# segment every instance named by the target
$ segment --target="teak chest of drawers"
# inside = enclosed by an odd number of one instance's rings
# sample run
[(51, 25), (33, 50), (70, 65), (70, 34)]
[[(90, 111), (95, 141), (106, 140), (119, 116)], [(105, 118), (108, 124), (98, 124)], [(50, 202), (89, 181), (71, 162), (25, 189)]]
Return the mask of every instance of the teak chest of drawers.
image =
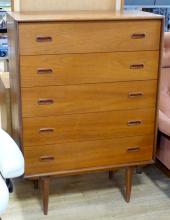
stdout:
[(50, 176), (61, 175), (68, 175), (103, 170), (108, 170), (112, 175), (112, 170), (122, 167), (126, 168), (126, 201), (130, 200), (133, 167), (148, 164), (154, 161), (154, 149), (156, 140), (157, 120), (157, 104), (159, 77), (163, 23), (163, 17), (142, 12), (125, 12), (121, 13), (107, 12), (62, 12), (54, 14), (27, 14), (11, 13), (8, 17), (8, 27), (10, 51), (10, 74), (12, 105), (12, 118), (13, 136), (22, 149), (25, 159), (25, 177), (37, 179), (42, 183), (43, 195), (44, 213), (47, 214), (48, 206), (48, 184)]

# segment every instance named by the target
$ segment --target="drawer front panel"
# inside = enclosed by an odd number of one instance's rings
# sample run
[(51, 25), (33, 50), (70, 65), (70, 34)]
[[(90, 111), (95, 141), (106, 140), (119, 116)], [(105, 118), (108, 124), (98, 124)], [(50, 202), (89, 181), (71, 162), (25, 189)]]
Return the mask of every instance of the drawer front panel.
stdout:
[(145, 51), (141, 52), (125, 52), (105, 53), (83, 54), (52, 55), (36, 56), (21, 56), (20, 59), (21, 83), (21, 87), (43, 86), (54, 85), (78, 84), (85, 83), (110, 82), (119, 81), (140, 80), (157, 79), (158, 77), (158, 68), (159, 52), (155, 51)]
[(73, 170), (75, 171), (79, 169), (101, 167), (108, 166), (147, 161), (152, 161), (153, 143), (154, 136), (139, 136), (139, 137), (104, 140), (94, 141), (79, 142), (60, 144), (42, 146), (30, 147), (25, 147), (24, 151), (26, 162), (26, 168), (25, 175), (54, 172), (63, 173)]
[(24, 118), (23, 121), (23, 140), (24, 146), (31, 145), (40, 145), (69, 142), (91, 140), (104, 139), (116, 137), (116, 138), (121, 137), (135, 136), (138, 135), (153, 134), (154, 132), (155, 109), (149, 109), (145, 110), (140, 110), (118, 111), (106, 112), (94, 113), (78, 114), (50, 117)]
[(74, 53), (104, 52), (119, 51), (151, 50), (159, 50), (160, 34), (161, 22), (157, 20), (151, 20), (149, 21), (120, 21), (112, 22), (114, 21), (100, 22), (102, 21), (96, 22), (68, 22), (38, 23), (37, 24), (29, 23), (19, 24), (19, 46), (21, 55), (51, 54)]
[(28, 88), (22, 88), (22, 107), (23, 117), (36, 117), (57, 115), (77, 113), (82, 113), (93, 112), (130, 109), (149, 108), (155, 108), (156, 102), (157, 80), (153, 80), (149, 81), (139, 81), (131, 82), (111, 83), (89, 84), (81, 85), (59, 86), (40, 87)]

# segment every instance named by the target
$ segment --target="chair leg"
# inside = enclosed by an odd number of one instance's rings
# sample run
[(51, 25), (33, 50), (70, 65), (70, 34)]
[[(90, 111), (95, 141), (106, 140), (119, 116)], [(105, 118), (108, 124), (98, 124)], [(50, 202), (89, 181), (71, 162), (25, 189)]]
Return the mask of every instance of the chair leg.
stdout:
[(49, 196), (49, 187), (50, 177), (41, 177), (40, 179), (41, 191), (42, 195), (43, 209), (44, 215), (47, 215), (48, 214), (48, 210)]
[(131, 193), (132, 185), (133, 171), (134, 168), (132, 167), (127, 167), (126, 170), (126, 175), (125, 173), (126, 177), (126, 185), (125, 198), (126, 202), (129, 202), (130, 201)]
[(10, 179), (6, 179), (6, 184), (10, 193), (13, 193), (13, 184), (11, 180)]

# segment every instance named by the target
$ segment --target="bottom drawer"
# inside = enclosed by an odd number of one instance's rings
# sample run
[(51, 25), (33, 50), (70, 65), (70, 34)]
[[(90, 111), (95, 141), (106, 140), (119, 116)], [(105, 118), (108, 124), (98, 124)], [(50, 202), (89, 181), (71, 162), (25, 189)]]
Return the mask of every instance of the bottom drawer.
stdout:
[(127, 138), (116, 139), (102, 140), (82, 142), (78, 142), (62, 144), (47, 145), (43, 146), (25, 147), (24, 151), (26, 164), (25, 176), (31, 176), (31, 175), (52, 173), (59, 174), (66, 173), (70, 171), (74, 171), (83, 169), (95, 169), (97, 167), (111, 166), (146, 161), (151, 161), (153, 153), (153, 142), (154, 138), (153, 134), (148, 136), (142, 136)]

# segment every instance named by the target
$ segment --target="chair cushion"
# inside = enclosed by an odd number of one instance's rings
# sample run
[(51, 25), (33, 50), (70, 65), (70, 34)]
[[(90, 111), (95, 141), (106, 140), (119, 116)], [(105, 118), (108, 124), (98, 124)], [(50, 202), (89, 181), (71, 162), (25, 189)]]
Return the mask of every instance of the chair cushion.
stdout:
[(0, 171), (3, 177), (6, 178), (14, 178), (20, 176), (24, 173), (24, 159), (22, 154), (19, 148), (14, 141), (6, 132), (1, 129), (0, 130), (0, 141), (1, 139), (0, 148)]
[(7, 207), (9, 199), (9, 192), (5, 182), (4, 181), (1, 176), (0, 174), (0, 214), (2, 214), (5, 210)]

